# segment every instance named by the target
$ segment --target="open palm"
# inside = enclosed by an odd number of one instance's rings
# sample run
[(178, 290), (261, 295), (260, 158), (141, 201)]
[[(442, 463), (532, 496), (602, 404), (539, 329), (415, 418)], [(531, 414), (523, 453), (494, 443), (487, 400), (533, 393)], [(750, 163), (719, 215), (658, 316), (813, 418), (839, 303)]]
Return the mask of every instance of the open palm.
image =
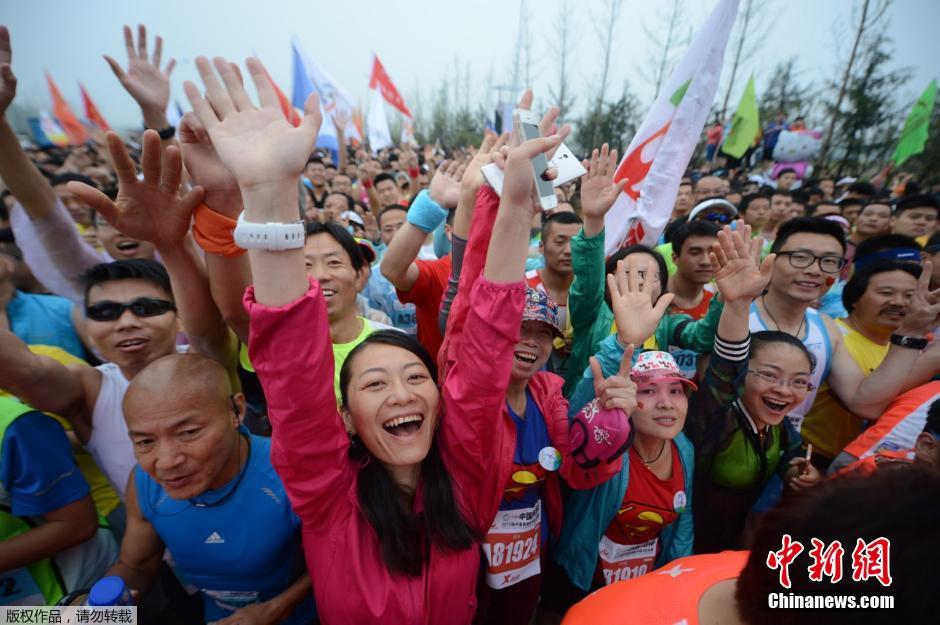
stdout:
[(607, 276), (612, 309), (617, 327), (618, 338), (625, 346), (640, 344), (653, 335), (674, 296), (670, 294), (662, 294), (655, 304), (652, 301), (653, 282), (651, 278), (651, 271), (656, 267), (652, 263), (635, 255), (630, 255), (627, 259), (618, 261), (615, 273)]
[(194, 182), (205, 189), (205, 203), (214, 210), (234, 218), (241, 212), (242, 204), (238, 184), (235, 178), (222, 162), (213, 147), (208, 135), (196, 116), (191, 112), (187, 112), (180, 123), (178, 137), (185, 168)]
[(128, 59), (126, 71), (113, 57), (105, 55), (105, 59), (122, 85), (142, 108), (160, 111), (165, 111), (169, 102), (170, 92), (170, 84), (169, 77), (175, 65), (175, 60), (171, 59), (162, 71), (160, 67), (162, 58), (162, 38), (157, 36), (155, 40), (155, 49), (151, 59), (147, 51), (147, 34), (145, 25), (139, 25), (137, 46), (135, 46), (133, 35), (130, 27), (124, 25), (124, 36)]
[(585, 218), (603, 219), (621, 193), (626, 180), (614, 184), (613, 178), (617, 165), (618, 150), (609, 151), (609, 146), (605, 143), (600, 150), (595, 149), (589, 162), (583, 162), (588, 172), (582, 180), (581, 193), (582, 210)]
[(260, 61), (248, 58), (247, 65), (260, 97), (261, 107), (257, 109), (246, 92), (239, 75), (231, 64), (220, 58), (214, 59), (215, 71), (204, 56), (196, 59), (197, 67), (208, 92), (204, 98), (193, 83), (186, 81), (184, 88), (196, 115), (208, 133), (215, 150), (222, 162), (234, 176), (243, 190), (255, 188), (260, 185), (273, 187), (296, 183), (313, 148), (322, 119), (317, 95), (311, 95), (305, 104), (305, 115), (300, 126), (295, 128), (283, 116), (273, 87)]
[(15, 96), (17, 80), (11, 68), (12, 56), (12, 47), (10, 35), (8, 29), (4, 26), (0, 26), (0, 116), (3, 115)]
[(738, 220), (736, 230), (732, 230), (730, 226), (725, 226), (711, 252), (712, 263), (718, 268), (715, 275), (716, 284), (725, 302), (751, 301), (760, 295), (770, 281), (774, 255), (770, 255), (760, 264), (759, 257), (762, 239), (750, 239), (751, 227)]

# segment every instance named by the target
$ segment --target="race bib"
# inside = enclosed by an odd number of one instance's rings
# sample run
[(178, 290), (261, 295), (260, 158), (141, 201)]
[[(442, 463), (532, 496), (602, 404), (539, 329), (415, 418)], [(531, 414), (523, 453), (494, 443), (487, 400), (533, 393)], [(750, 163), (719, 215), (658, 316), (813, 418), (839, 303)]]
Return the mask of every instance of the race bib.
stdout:
[(606, 586), (607, 585), (620, 581), (641, 576), (651, 571), (657, 554), (658, 538), (654, 538), (644, 543), (633, 545), (625, 545), (617, 543), (603, 535), (599, 545), (599, 559)]
[(219, 608), (234, 612), (248, 605), (260, 602), (258, 592), (252, 591), (232, 591), (210, 590), (202, 589), (202, 592), (213, 600)]
[(17, 605), (24, 606), (44, 606), (46, 602), (41, 590), (33, 577), (25, 567), (15, 570), (3, 572), (0, 578), (0, 605), (11, 606)]
[(494, 522), (484, 540), (483, 547), (487, 561), (486, 582), (489, 587), (495, 589), (505, 588), (540, 573), (541, 519), (541, 499), (532, 508), (499, 511)]
[(698, 353), (691, 350), (681, 349), (674, 346), (669, 346), (669, 352), (673, 357), (683, 376), (688, 379), (694, 379), (697, 374), (697, 365)]

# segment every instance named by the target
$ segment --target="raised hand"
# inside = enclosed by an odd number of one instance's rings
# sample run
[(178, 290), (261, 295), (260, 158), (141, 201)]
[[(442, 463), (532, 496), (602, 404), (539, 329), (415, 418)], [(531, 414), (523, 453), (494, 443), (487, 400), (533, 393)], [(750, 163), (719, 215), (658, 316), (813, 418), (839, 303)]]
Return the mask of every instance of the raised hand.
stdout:
[(636, 398), (637, 386), (629, 375), (635, 346), (631, 344), (626, 347), (617, 373), (605, 379), (603, 375), (602, 367), (595, 357), (590, 357), (590, 365), (593, 375), (595, 394), (599, 406), (605, 409), (620, 408), (625, 414), (629, 415), (638, 407)]
[(17, 80), (11, 66), (12, 58), (12, 46), (9, 31), (6, 26), (0, 26), (0, 116), (4, 115), (7, 109), (15, 96), (16, 90)]
[[(529, 209), (528, 217), (538, 214), (541, 210), (535, 185), (534, 174), (531, 161), (539, 153), (547, 154), (555, 149), (561, 142), (561, 138), (558, 134), (553, 136), (530, 140), (510, 149), (507, 145), (493, 155), (494, 161), (504, 169), (504, 179), (501, 199), (503, 204), (518, 205), (527, 205)], [(549, 179), (558, 174), (552, 167), (544, 173)]]
[(494, 133), (486, 132), (482, 144), (468, 164), (461, 180), (461, 194), (472, 203), (480, 186), (485, 182), (482, 172), (483, 167), (493, 162), (493, 155), (509, 142), (510, 134), (507, 132), (497, 137)]
[(300, 125), (295, 128), (283, 117), (275, 91), (260, 61), (250, 57), (246, 63), (260, 98), (261, 108), (254, 106), (232, 65), (218, 56), (213, 60), (214, 68), (205, 57), (197, 57), (196, 65), (208, 92), (204, 98), (193, 83), (186, 81), (184, 87), (195, 114), (207, 132), (221, 161), (234, 176), (244, 196), (251, 194), (263, 201), (264, 195), (283, 197), (286, 193), (297, 193), (296, 184), (311, 152), (322, 120), (318, 98), (313, 93), (304, 104), (305, 115)]
[(220, 160), (213, 147), (208, 134), (194, 113), (188, 111), (183, 117), (179, 127), (178, 138), (185, 168), (194, 182), (205, 189), (205, 202), (211, 209), (236, 219), (242, 208), (241, 197), (236, 179)]
[(763, 241), (759, 238), (751, 239), (751, 227), (738, 219), (735, 231), (727, 224), (718, 235), (718, 241), (713, 244), (710, 255), (713, 266), (717, 268), (715, 276), (716, 284), (725, 303), (749, 303), (764, 291), (770, 280), (775, 255), (771, 254), (760, 263), (760, 253)]
[(896, 333), (905, 336), (925, 336), (940, 323), (940, 289), (930, 290), (929, 283), (934, 264), (930, 261), (926, 261), (924, 265), (915, 291), (908, 305), (907, 311)]
[(449, 163), (442, 163), (441, 167), (436, 171), (429, 184), (429, 196), (442, 207), (449, 210), (456, 207), (459, 199), (461, 178), (464, 174), (464, 167), (459, 161), (455, 160)]
[(155, 130), (147, 130), (143, 136), (142, 168), (143, 180), (138, 180), (135, 166), (119, 136), (113, 132), (107, 133), (106, 138), (119, 185), (117, 198), (113, 201), (96, 189), (83, 183), (69, 182), (67, 189), (101, 214), (115, 229), (132, 238), (150, 242), (159, 250), (171, 250), (181, 244), (189, 229), (192, 213), (203, 197), (203, 188), (196, 187), (183, 197), (179, 196), (182, 174), (182, 160), (179, 148), (172, 146), (167, 147), (161, 163), (161, 140)]
[(126, 49), (128, 58), (126, 71), (113, 57), (104, 54), (104, 58), (122, 85), (138, 104), (144, 114), (145, 124), (150, 125), (149, 120), (166, 125), (165, 111), (169, 102), (170, 92), (169, 77), (175, 65), (175, 60), (171, 58), (161, 71), (162, 53), (162, 38), (156, 35), (153, 56), (149, 57), (147, 49), (147, 36), (146, 27), (141, 24), (138, 28), (138, 38), (136, 46), (131, 28), (125, 25), (123, 29)]
[(650, 273), (656, 268), (655, 262), (634, 253), (623, 260), (618, 261), (616, 270), (613, 275), (607, 275), (607, 282), (619, 340), (625, 346), (641, 344), (654, 333), (660, 321), (674, 298), (670, 293), (662, 294), (654, 305), (651, 297), (654, 281)]
[(618, 150), (609, 150), (609, 146), (605, 142), (599, 150), (594, 148), (590, 161), (585, 160), (583, 163), (588, 172), (582, 179), (581, 188), (582, 211), (584, 219), (585, 236), (596, 236), (603, 228), (604, 218), (619, 196), (628, 181), (624, 180), (618, 183), (613, 183), (613, 177), (618, 164)]

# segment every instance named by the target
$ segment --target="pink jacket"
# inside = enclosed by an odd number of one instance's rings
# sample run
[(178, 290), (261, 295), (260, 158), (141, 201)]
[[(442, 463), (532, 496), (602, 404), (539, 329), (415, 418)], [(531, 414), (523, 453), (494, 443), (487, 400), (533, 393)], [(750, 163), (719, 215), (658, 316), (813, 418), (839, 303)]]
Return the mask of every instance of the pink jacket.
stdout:
[[(320, 619), (330, 625), (370, 623), (433, 625), (470, 623), (476, 606), (475, 590), (481, 550), (476, 546), (459, 552), (446, 551), (432, 545), (428, 564), (419, 578), (392, 574), (385, 568), (375, 533), (357, 505), (357, 468), (348, 455), (349, 440), (337, 409), (333, 389), (333, 361), (325, 303), (317, 281), (311, 280), (310, 290), (295, 303), (274, 309), (255, 303), (253, 288), (246, 291), (245, 302), (251, 316), (250, 357), (263, 383), (273, 430), (272, 461), (284, 483), (294, 509), (302, 520), (304, 547)], [(470, 295), (471, 303), (463, 328), (463, 338), (442, 385), (443, 405), (439, 438), (443, 458), (452, 478), (460, 510), (482, 535), (488, 530), (497, 511), (513, 456), (505, 453), (504, 428), (498, 427), (510, 372), (513, 348), (518, 340), (525, 284), (494, 284), (481, 278)], [(421, 506), (420, 482), (415, 505)]]

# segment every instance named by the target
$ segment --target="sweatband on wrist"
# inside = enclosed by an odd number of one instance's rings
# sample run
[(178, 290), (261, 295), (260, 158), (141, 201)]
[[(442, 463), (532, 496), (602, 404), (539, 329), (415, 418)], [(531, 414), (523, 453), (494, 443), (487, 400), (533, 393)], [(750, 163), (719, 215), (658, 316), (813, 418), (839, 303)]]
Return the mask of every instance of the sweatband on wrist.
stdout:
[(420, 169), (416, 167), (413, 167), (408, 169), (407, 173), (408, 173), (409, 178), (413, 179), (417, 178), (420, 174)]
[(373, 187), (373, 183), (371, 179), (362, 179), (362, 184), (365, 189), (369, 189)]
[(436, 229), (440, 224), (446, 220), (447, 215), (447, 211), (431, 198), (427, 190), (422, 190), (418, 195), (407, 212), (407, 221), (420, 230), (426, 233), (430, 233)]
[(246, 251), (235, 244), (233, 232), (237, 224), (236, 220), (214, 211), (203, 202), (198, 205), (194, 211), (193, 236), (198, 245), (207, 253), (233, 258), (241, 255)]

